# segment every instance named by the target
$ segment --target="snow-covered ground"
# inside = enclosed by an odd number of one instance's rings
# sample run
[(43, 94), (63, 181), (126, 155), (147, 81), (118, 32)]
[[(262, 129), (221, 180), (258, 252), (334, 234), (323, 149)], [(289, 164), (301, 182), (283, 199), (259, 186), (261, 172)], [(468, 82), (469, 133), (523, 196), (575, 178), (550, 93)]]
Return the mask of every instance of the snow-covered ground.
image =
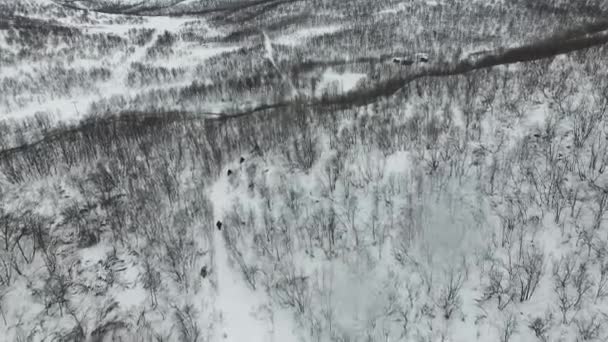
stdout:
[[(184, 86), (188, 85), (197, 79), (193, 76), (185, 76), (178, 81), (142, 87), (133, 87), (128, 85), (126, 78), (132, 63), (142, 63), (153, 67), (176, 68), (194, 68), (204, 63), (206, 59), (223, 53), (237, 50), (239, 46), (234, 45), (230, 46), (214, 44), (201, 44), (177, 42), (173, 48), (175, 52), (169, 57), (161, 57), (149, 60), (146, 56), (148, 51), (157, 41), (158, 37), (166, 32), (177, 34), (189, 25), (195, 25), (209, 38), (220, 36), (221, 32), (211, 27), (199, 18), (167, 17), (158, 17), (146, 17), (139, 23), (118, 24), (81, 25), (72, 23), (68, 25), (81, 29), (85, 32), (112, 35), (116, 35), (127, 38), (130, 31), (145, 29), (154, 30), (154, 35), (142, 46), (135, 45), (132, 50), (103, 60), (77, 59), (63, 67), (80, 68), (84, 70), (95, 67), (105, 67), (111, 70), (112, 76), (109, 80), (96, 84), (93, 89), (83, 89), (77, 94), (53, 97), (49, 96), (40, 97), (23, 105), (12, 104), (8, 107), (0, 108), (0, 120), (13, 119), (18, 120), (33, 116), (39, 112), (49, 114), (58, 120), (65, 121), (79, 120), (88, 113), (90, 105), (95, 102), (115, 96), (133, 96), (150, 90)], [(48, 65), (44, 61), (34, 63), (23, 62), (9, 68), (3, 68), (0, 78), (15, 78), (20, 79), (34, 76)], [(121, 16), (109, 15), (103, 15), (114, 19)]]
[[(241, 272), (230, 259), (226, 249), (226, 243), (223, 235), (225, 230), (232, 228), (224, 224), (220, 230), (214, 227), (214, 254), (215, 263), (213, 271), (217, 278), (217, 292), (216, 307), (219, 323), (216, 332), (216, 341), (237, 342), (245, 341), (252, 342), (299, 342), (296, 333), (297, 327), (289, 312), (282, 309), (269, 299), (262, 289), (252, 290), (246, 283)], [(221, 176), (210, 190), (209, 198), (213, 204), (214, 222), (222, 222), (238, 197), (246, 194), (234, 191), (233, 187), (229, 182), (227, 176)]]
[[(536, 64), (498, 67), (461, 76), (418, 79), (400, 92), (361, 108), (285, 107), (234, 120), (137, 123), (115, 132), (117, 139), (93, 140), (107, 131), (83, 128), (86, 144), (69, 133), (29, 147), (1, 152), (0, 164), (0, 340), (37, 342), (46, 340), (234, 342), (395, 341), (606, 342), (608, 335), (608, 242), (606, 233), (608, 140), (603, 58), (589, 59), (582, 53)], [(295, 85), (317, 89), (313, 97), (345, 92), (392, 77), (393, 63), (311, 67), (301, 74), (293, 60), (321, 60), (306, 45), (312, 38), (337, 33), (358, 23), (347, 23), (348, 16), (338, 12), (336, 23), (290, 31), (241, 31), (240, 23), (213, 28), (201, 18), (137, 17), (91, 14), (91, 18), (59, 18), (59, 22), (116, 43), (117, 49), (100, 60), (41, 55), (39, 59), (24, 57), (0, 77), (26, 79), (41, 75), (48, 84), (46, 57), (61, 62), (61, 68), (109, 68), (112, 76), (82, 89), (53, 89), (53, 94), (12, 94), (0, 110), (0, 119), (24, 119), (41, 110), (64, 122), (84, 117), (91, 106), (136, 110), (176, 108), (213, 116), (276, 100), (301, 95)], [(400, 14), (421, 3), (427, 12), (443, 1), (402, 2), (380, 14)], [(44, 125), (33, 120), (7, 129), (16, 136), (8, 145), (30, 140), (28, 125)], [(463, 58), (475, 58), (474, 52), (493, 48), (491, 42), (470, 46), (463, 43)], [(249, 33), (237, 43), (221, 43), (226, 28)], [(407, 21), (413, 35), (424, 27), (422, 16)], [(337, 65), (363, 48), (342, 46), (350, 50), (336, 59)], [(559, 293), (559, 277), (572, 275), (563, 293)], [(126, 76), (135, 69), (142, 71), (131, 83)], [(538, 280), (527, 297), (526, 282)], [(321, 39), (314, 44), (330, 44), (332, 39)]]
[(349, 91), (357, 87), (358, 82), (366, 78), (366, 74), (360, 73), (351, 73), (347, 72), (343, 73), (336, 73), (333, 69), (329, 68), (323, 74), (318, 86), (316, 90), (316, 96), (320, 96), (324, 93), (327, 92), (337, 91), (339, 93), (344, 93)]

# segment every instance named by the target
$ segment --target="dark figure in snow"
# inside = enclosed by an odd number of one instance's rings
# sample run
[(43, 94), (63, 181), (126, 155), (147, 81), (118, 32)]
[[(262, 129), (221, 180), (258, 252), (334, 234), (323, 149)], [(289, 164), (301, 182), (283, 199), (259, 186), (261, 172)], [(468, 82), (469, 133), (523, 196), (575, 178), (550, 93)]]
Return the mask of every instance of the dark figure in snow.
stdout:
[(397, 64), (404, 65), (408, 66), (413, 64), (414, 62), (413, 60), (404, 58), (395, 58), (394, 57), (393, 62)]
[(230, 168), (227, 172), (228, 177), (229, 176), (232, 175), (232, 171)]
[(216, 226), (218, 229), (219, 230), (221, 230), (222, 226), (222, 222), (221, 221), (217, 221)]
[(425, 63), (429, 61), (429, 59), (428, 55), (424, 54), (419, 54), (417, 57), (418, 61), (422, 63)]
[(246, 158), (242, 157), (241, 156), (240, 161), (241, 164), (244, 163), (245, 159)]
[(208, 276), (207, 266), (203, 266), (200, 273), (203, 278), (206, 278), (207, 274)]

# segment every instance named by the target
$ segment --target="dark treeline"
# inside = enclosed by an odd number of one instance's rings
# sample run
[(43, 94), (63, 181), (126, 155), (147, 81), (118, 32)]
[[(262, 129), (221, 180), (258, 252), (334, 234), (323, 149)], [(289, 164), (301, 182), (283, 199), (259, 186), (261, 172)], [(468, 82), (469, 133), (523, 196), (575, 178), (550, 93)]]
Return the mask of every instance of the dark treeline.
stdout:
[[(210, 165), (223, 165), (222, 151), (230, 153), (238, 146), (242, 147), (238, 139), (230, 135), (219, 135), (218, 131), (226, 132), (227, 124), (238, 118), (252, 116), (245, 121), (267, 120), (270, 118), (287, 117), (281, 120), (286, 126), (289, 121), (290, 111), (281, 109), (279, 105), (268, 108), (258, 108), (245, 113), (238, 113), (232, 117), (202, 114), (195, 117), (186, 113), (166, 112), (156, 114), (146, 113), (124, 113), (118, 116), (102, 118), (92, 118), (71, 126), (55, 128), (46, 132), (41, 140), (1, 151), (0, 156), (0, 167), (9, 180), (16, 182), (24, 181), (30, 175), (42, 176), (57, 172), (61, 169), (60, 165), (71, 167), (79, 164), (86, 160), (93, 161), (101, 157), (116, 157), (126, 162), (134, 155), (146, 155), (147, 151), (155, 146), (165, 150), (168, 139), (174, 141), (186, 137), (193, 145), (188, 151), (193, 152), (202, 160), (210, 162), (206, 166), (208, 173), (215, 169)], [(281, 135), (285, 139), (292, 134)], [(283, 127), (281, 131), (285, 131), (290, 127)], [(134, 147), (137, 151), (127, 152)], [(248, 135), (237, 135), (244, 137)]]
[(595, 18), (605, 18), (608, 3), (602, 0), (594, 0), (578, 1), (575, 3), (566, 2), (566, 6), (564, 3), (555, 3), (555, 1), (547, 0), (536, 1), (518, 0), (511, 0), (516, 5), (523, 6), (529, 9), (543, 13), (552, 13), (562, 15), (570, 15), (574, 14), (583, 15)]
[[(37, 142), (32, 143), (2, 151), (0, 155), (5, 166), (6, 174), (16, 179), (20, 176), (13, 161), (15, 157), (32, 148), (37, 149), (41, 146), (52, 145), (58, 140), (64, 141), (65, 136), (69, 142), (79, 137), (86, 139), (91, 131), (121, 128), (128, 132), (133, 129), (137, 132), (141, 126), (156, 126), (145, 122), (162, 123), (189, 120), (201, 120), (204, 126), (216, 122), (223, 122), (228, 119), (241, 118), (256, 113), (267, 113), (263, 116), (282, 115), (289, 118), (288, 112), (301, 111), (303, 107), (334, 111), (342, 109), (364, 106), (396, 93), (410, 82), (427, 76), (436, 77), (463, 74), (474, 70), (487, 68), (498, 65), (532, 61), (599, 45), (608, 42), (608, 33), (597, 30), (600, 32), (569, 39), (565, 42), (549, 38), (540, 42), (484, 55), (473, 61), (467, 59), (453, 65), (432, 65), (427, 68), (421, 68), (419, 72), (400, 76), (340, 95), (326, 96), (320, 99), (308, 100), (298, 100), (290, 104), (286, 103), (266, 104), (246, 111), (227, 113), (185, 113), (163, 113), (151, 116), (144, 115), (141, 121), (133, 117), (132, 113), (122, 116), (100, 120), (94, 119), (71, 128), (66, 132), (61, 129)], [(33, 165), (38, 172), (49, 172), (51, 165), (37, 165), (49, 160), (41, 160)], [(99, 141), (105, 141), (102, 137), (115, 136), (121, 136), (120, 132), (112, 131), (112, 134), (101, 134)], [(126, 128), (120, 125), (126, 122)], [(602, 24), (608, 27), (608, 23)], [(63, 139), (57, 139), (60, 135)]]
[(63, 34), (70, 35), (79, 33), (78, 29), (72, 27), (68, 27), (51, 21), (26, 17), (17, 15), (13, 16), (12, 15), (0, 14), (0, 30), (6, 30), (12, 28), (19, 30), (42, 30), (57, 34)]
[(118, 2), (110, 2), (93, 0), (83, 1), (60, 0), (56, 2), (68, 8), (76, 10), (90, 10), (102, 13), (111, 14), (124, 14), (140, 16), (170, 15), (175, 16), (202, 15), (206, 14), (221, 13), (224, 15), (230, 15), (243, 10), (249, 9), (253, 7), (261, 7), (263, 12), (265, 8), (269, 8), (282, 4), (294, 2), (303, 0), (259, 0), (237, 1), (213, 1), (207, 2), (203, 8), (195, 7), (179, 6), (186, 0), (173, 0), (163, 4), (153, 1), (149, 3), (144, 2), (133, 4), (122, 4)]

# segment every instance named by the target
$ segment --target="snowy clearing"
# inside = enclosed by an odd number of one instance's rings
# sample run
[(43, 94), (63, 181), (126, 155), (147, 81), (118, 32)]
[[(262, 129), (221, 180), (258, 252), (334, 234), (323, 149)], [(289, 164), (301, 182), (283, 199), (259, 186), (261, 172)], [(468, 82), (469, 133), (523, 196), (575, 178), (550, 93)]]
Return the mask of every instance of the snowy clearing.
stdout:
[(356, 88), (357, 84), (362, 80), (366, 78), (366, 75), (361, 73), (343, 73), (341, 74), (334, 71), (333, 69), (329, 68), (323, 75), (316, 91), (316, 96), (321, 96), (325, 92), (329, 92), (336, 91), (339, 93), (344, 93)]

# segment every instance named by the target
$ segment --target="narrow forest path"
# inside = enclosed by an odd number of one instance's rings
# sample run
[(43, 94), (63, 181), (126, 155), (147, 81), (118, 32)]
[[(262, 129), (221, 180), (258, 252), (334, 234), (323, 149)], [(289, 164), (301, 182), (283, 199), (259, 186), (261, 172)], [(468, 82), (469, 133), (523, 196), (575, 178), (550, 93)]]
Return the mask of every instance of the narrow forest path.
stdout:
[[(214, 342), (295, 342), (299, 341), (294, 332), (295, 325), (288, 314), (274, 304), (263, 290), (259, 289), (255, 291), (248, 287), (239, 270), (231, 263), (224, 236), (224, 231), (231, 228), (223, 225), (221, 231), (214, 225), (214, 268), (212, 272), (216, 275), (217, 292), (216, 305), (218, 323), (216, 327)], [(224, 173), (210, 190), (209, 197), (213, 205), (214, 222), (222, 221), (226, 212), (230, 209), (236, 197), (227, 178)]]

